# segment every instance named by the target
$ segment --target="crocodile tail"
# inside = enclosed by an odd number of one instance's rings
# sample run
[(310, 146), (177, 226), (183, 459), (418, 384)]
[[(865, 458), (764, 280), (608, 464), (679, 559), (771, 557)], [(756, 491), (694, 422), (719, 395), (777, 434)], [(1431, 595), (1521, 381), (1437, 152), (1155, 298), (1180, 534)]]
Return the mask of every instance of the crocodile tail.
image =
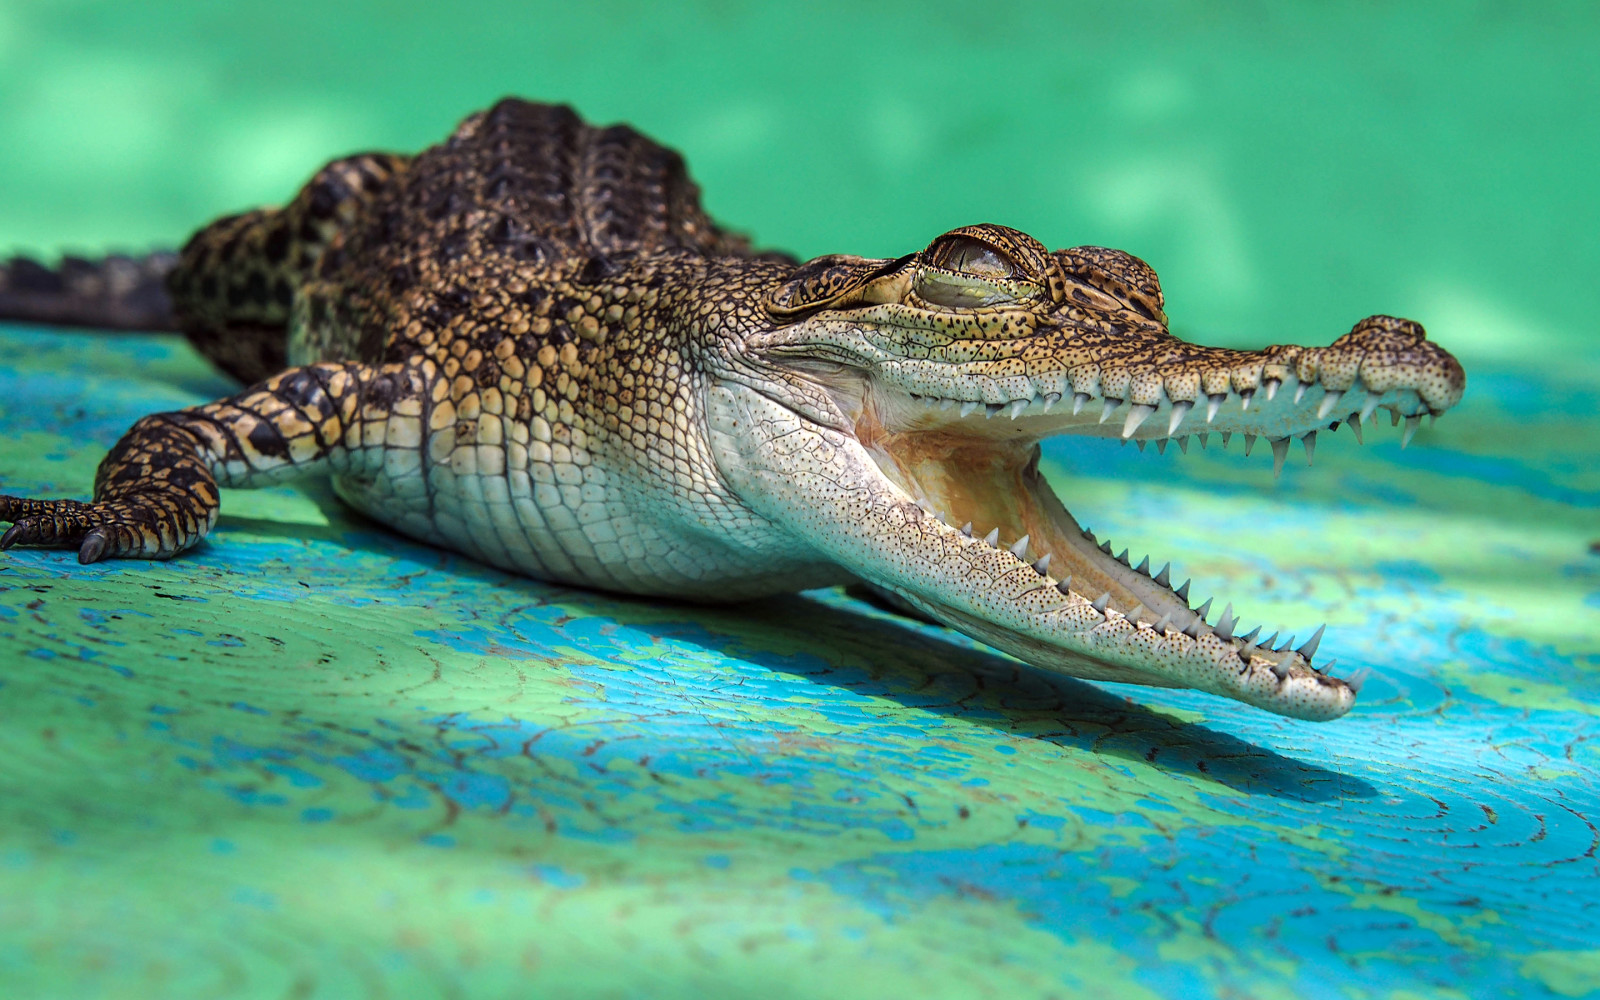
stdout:
[(175, 253), (157, 252), (140, 257), (113, 255), (94, 260), (65, 255), (54, 268), (27, 257), (15, 257), (0, 263), (0, 320), (68, 326), (141, 331), (169, 331), (179, 329), (165, 281), (178, 260)]

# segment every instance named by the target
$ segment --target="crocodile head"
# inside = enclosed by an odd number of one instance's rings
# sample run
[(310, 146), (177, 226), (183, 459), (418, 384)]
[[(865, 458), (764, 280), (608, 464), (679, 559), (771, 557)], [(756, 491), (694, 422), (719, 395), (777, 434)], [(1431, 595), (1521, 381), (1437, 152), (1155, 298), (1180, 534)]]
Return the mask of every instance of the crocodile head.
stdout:
[(1334, 678), (1312, 664), (1321, 630), (1299, 648), (1241, 630), (1231, 608), (1191, 607), (1187, 583), (1174, 587), (1167, 567), (1133, 561), (1080, 526), (1038, 472), (1039, 440), (1063, 432), (1186, 445), (1190, 436), (1268, 440), (1280, 469), (1293, 437), (1310, 453), (1319, 430), (1346, 424), (1357, 434), (1379, 407), (1404, 420), (1407, 440), (1424, 414), (1438, 414), (1458, 402), (1465, 382), (1461, 366), (1409, 320), (1371, 316), (1327, 347), (1276, 346), (1255, 352), (1184, 343), (1169, 332), (1157, 275), (1141, 260), (1119, 251), (1085, 246), (1053, 252), (1022, 232), (985, 224), (946, 233), (920, 252), (889, 261), (830, 254), (799, 266), (767, 298), (770, 326), (747, 338), (743, 349), (771, 375), (761, 394), (782, 403), (783, 417), (745, 410), (742, 417), (769, 428), (769, 453), (791, 455), (766, 477), (745, 475), (747, 491), (784, 496), (787, 520), (854, 574), (936, 619), (1034, 663), (1085, 677), (1204, 689), (1290, 716), (1323, 721), (1347, 712), (1360, 680)]

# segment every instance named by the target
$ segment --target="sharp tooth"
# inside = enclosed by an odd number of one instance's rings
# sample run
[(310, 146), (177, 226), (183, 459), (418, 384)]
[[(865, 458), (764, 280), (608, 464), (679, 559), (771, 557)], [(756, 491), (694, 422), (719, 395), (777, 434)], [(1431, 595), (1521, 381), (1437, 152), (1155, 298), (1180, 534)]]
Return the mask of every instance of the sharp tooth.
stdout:
[(1024, 411), (1028, 408), (1030, 401), (1026, 399), (1020, 399), (1012, 402), (1009, 407), (1010, 419), (1015, 420)]
[(1170, 439), (1164, 438), (1157, 442), (1158, 453), (1164, 455), (1165, 449)]
[[(1147, 442), (1145, 439), (1139, 439), (1136, 443), (1139, 451), (1144, 452)], [(1127, 441), (1125, 437), (1123, 441), (1125, 445)]]
[(998, 547), (999, 528), (996, 527), (984, 537), (983, 541), (991, 547)]
[(1162, 569), (1154, 576), (1154, 581), (1159, 584), (1166, 587), (1170, 587), (1170, 561), (1162, 566)]
[(1352, 414), (1350, 419), (1345, 422), (1358, 441), (1358, 445), (1364, 445), (1360, 419), (1358, 415)]
[(1318, 419), (1324, 419), (1331, 413), (1343, 394), (1341, 390), (1328, 390), (1325, 395), (1318, 409)]
[(960, 404), (959, 417), (965, 418), (975, 411), (977, 407), (982, 404), (976, 401), (965, 401)]
[(1240, 641), (1249, 644), (1253, 644), (1254, 640), (1261, 630), (1261, 626), (1258, 626), (1250, 632), (1240, 636)]
[(989, 404), (985, 404), (986, 418), (991, 418), (1005, 408), (1006, 404), (993, 403)]
[(1136, 571), (1144, 575), (1149, 576), (1149, 558), (1147, 554), (1142, 560), (1140, 564), (1136, 567)]
[(1206, 422), (1209, 424), (1213, 422), (1223, 403), (1226, 399), (1226, 393), (1209, 394), (1207, 398), (1208, 402), (1206, 418)]
[(1203, 622), (1196, 618), (1188, 624), (1182, 631), (1183, 634), (1197, 640), (1204, 625)]
[(1043, 412), (1048, 414), (1055, 404), (1060, 402), (1062, 396), (1060, 393), (1052, 392), (1044, 396)]
[(1171, 622), (1172, 615), (1169, 613), (1161, 618), (1159, 622), (1154, 625), (1154, 630), (1159, 633), (1164, 633), (1167, 626)]
[(1294, 399), (1294, 402), (1297, 406), (1303, 399), (1304, 395), (1308, 388), (1307, 383), (1299, 382), (1297, 386)]
[(1277, 379), (1267, 379), (1262, 382), (1266, 390), (1266, 397), (1268, 401), (1272, 401), (1281, 385), (1281, 381)]
[(1057, 583), (1057, 590), (1064, 595), (1068, 595), (1070, 592), (1071, 575), (1070, 574)]
[(1139, 403), (1131, 406), (1123, 426), (1122, 435), (1124, 439), (1131, 438), (1134, 433), (1155, 409), (1152, 405)]
[(1117, 407), (1121, 404), (1122, 400), (1109, 397), (1103, 399), (1103, 408), (1098, 422), (1103, 424), (1108, 420)]
[(1023, 534), (1010, 548), (1011, 553), (1020, 559), (1024, 558), (1030, 538), (1030, 534)]
[(1072, 414), (1075, 416), (1079, 414), (1083, 407), (1091, 398), (1087, 393), (1080, 392), (1076, 392), (1073, 397)]
[(1107, 540), (1102, 541), (1098, 549), (1108, 556), (1112, 554), (1111, 542), (1107, 539)]
[(1244, 453), (1245, 457), (1249, 457), (1250, 452), (1256, 440), (1256, 435), (1246, 433), (1244, 436), (1245, 441), (1244, 448)]
[(1232, 433), (1231, 431), (1224, 431), (1222, 434), (1222, 444), (1224, 449), (1228, 448), (1231, 441)]
[(1300, 647), (1296, 651), (1310, 662), (1318, 647), (1325, 630), (1325, 624), (1318, 627), (1315, 633)]
[(1305, 451), (1308, 467), (1312, 464), (1314, 450), (1317, 432), (1313, 431), (1304, 435), (1301, 440)]
[(951, 398), (942, 398), (939, 403), (939, 410), (947, 410), (951, 408), (955, 405), (956, 401)]
[(1131, 568), (1128, 556), (1129, 556), (1129, 549), (1125, 548), (1116, 558), (1118, 562)]
[(1382, 397), (1381, 393), (1369, 390), (1366, 398), (1360, 410), (1359, 420), (1366, 421), (1372, 417)]
[[(1371, 670), (1364, 668), (1354, 672), (1344, 680), (1354, 693), (1359, 693), (1365, 682), (1371, 677)], [(1329, 666), (1331, 668), (1333, 661), (1330, 661)]]
[(1082, 536), (1094, 543), (1098, 541), (1092, 530), (1085, 529)]
[(973, 524), (969, 521), (960, 528), (962, 534), (970, 538), (973, 533)]
[(1272, 635), (1258, 644), (1260, 647), (1269, 651), (1273, 651), (1273, 644), (1280, 633), (1276, 630)]
[(1406, 417), (1406, 425), (1402, 435), (1401, 448), (1405, 448), (1416, 432), (1422, 419), (1420, 414)]
[(1187, 604), (1191, 580), (1186, 579), (1184, 583), (1173, 592)]
[(1234, 627), (1237, 623), (1237, 619), (1233, 616), (1230, 603), (1228, 603), (1214, 631), (1218, 638), (1226, 640), (1232, 637)]
[(1092, 606), (1099, 614), (1104, 615), (1110, 598), (1109, 592), (1104, 592), (1093, 602)]
[(1181, 452), (1185, 454), (1187, 453), (1188, 443), (1188, 436), (1183, 436), (1175, 439)]
[(1250, 389), (1241, 390), (1239, 394), (1241, 399), (1241, 410), (1247, 412), (1256, 390)]
[(1051, 554), (1047, 553), (1038, 560), (1033, 563), (1033, 568), (1039, 575), (1044, 576), (1048, 575), (1048, 569), (1051, 559)]
[(1204, 622), (1212, 603), (1213, 599), (1209, 598), (1198, 608), (1194, 610), (1201, 622)]
[(1398, 407), (1393, 405), (1386, 407), (1390, 413), (1391, 421), (1391, 427), (1397, 426), (1400, 420), (1400, 413)]
[(1270, 668), (1280, 681), (1287, 677), (1289, 673), (1289, 668), (1281, 662), (1273, 662), (1270, 666)]
[(1172, 405), (1171, 415), (1169, 420), (1168, 435), (1172, 435), (1176, 430), (1193, 406), (1192, 401), (1175, 401)]
[(1139, 617), (1145, 610), (1144, 606), (1140, 603), (1136, 603), (1133, 608), (1125, 614), (1125, 618), (1132, 622), (1137, 626)]
[(1202, 450), (1206, 450), (1208, 443), (1209, 433), (1203, 432), (1197, 434)]
[(1285, 641), (1283, 645), (1274, 650), (1276, 652), (1282, 652), (1289, 649), (1294, 641), (1295, 637), (1292, 633), (1291, 636)]
[(1288, 438), (1278, 438), (1271, 442), (1274, 461), (1273, 474), (1275, 478), (1281, 475), (1288, 449)]

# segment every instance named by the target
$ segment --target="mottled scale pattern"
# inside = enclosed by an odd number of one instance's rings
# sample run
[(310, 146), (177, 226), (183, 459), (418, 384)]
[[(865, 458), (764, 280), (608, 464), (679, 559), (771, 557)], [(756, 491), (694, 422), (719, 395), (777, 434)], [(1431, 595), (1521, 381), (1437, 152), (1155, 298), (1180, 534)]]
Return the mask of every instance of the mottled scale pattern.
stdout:
[[(1156, 272), (1132, 255), (1098, 246), (1051, 251), (1030, 235), (992, 223), (958, 228), (895, 260), (831, 254), (803, 264), (778, 253), (759, 254), (706, 217), (680, 156), (625, 126), (589, 127), (568, 108), (509, 99), (466, 119), (446, 141), (411, 157), (371, 152), (330, 162), (286, 206), (226, 217), (201, 230), (181, 252), (169, 280), (173, 316), (202, 352), (250, 386), (231, 399), (140, 420), (101, 465), (93, 503), (0, 497), (1, 549), (17, 543), (77, 545), (80, 559), (171, 556), (197, 543), (216, 521), (219, 487), (252, 487), (320, 473), (348, 503), (402, 532), (541, 579), (648, 595), (727, 601), (839, 582), (864, 581), (891, 601), (1040, 665), (1091, 678), (1196, 687), (1305, 719), (1332, 719), (1350, 708), (1356, 687), (1312, 666), (1317, 638), (1296, 649), (1257, 644), (1227, 608), (1214, 624), (1164, 572), (1133, 565), (1079, 526), (1038, 473), (1041, 437), (1076, 432), (1184, 445), (1192, 433), (1267, 437), (1280, 471), (1292, 436), (1311, 454), (1319, 428), (1360, 425), (1384, 407), (1413, 434), (1422, 417), (1454, 406), (1465, 385), (1460, 365), (1408, 320), (1370, 316), (1326, 348), (1215, 349), (1172, 337)], [(25, 266), (0, 273), (6, 288), (49, 284)], [(138, 296), (118, 293), (110, 310), (130, 314)]]

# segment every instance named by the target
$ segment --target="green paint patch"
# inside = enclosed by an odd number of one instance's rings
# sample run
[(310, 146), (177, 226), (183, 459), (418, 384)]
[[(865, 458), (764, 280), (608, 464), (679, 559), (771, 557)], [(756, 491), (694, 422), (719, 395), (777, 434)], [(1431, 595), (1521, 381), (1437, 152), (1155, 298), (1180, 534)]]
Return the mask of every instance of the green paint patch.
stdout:
[(1566, 997), (1588, 996), (1600, 991), (1600, 950), (1540, 951), (1525, 957), (1519, 967), (1523, 975), (1539, 982), (1555, 994)]

